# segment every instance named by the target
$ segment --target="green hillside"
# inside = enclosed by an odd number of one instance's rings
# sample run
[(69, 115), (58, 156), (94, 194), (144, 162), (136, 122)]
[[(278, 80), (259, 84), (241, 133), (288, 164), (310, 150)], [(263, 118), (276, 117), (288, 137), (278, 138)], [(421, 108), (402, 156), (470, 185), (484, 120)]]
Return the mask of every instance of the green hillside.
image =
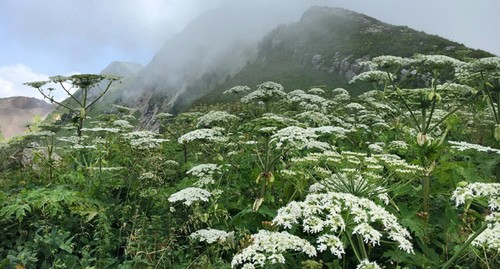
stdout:
[[(208, 103), (234, 101), (231, 96), (222, 96), (222, 92), (235, 85), (247, 85), (252, 87), (266, 80), (279, 82), (288, 90), (293, 90), (297, 88), (306, 88), (312, 85), (323, 85), (329, 88), (346, 87), (350, 78), (361, 71), (360, 62), (381, 55), (391, 55), (408, 57), (417, 53), (426, 54), (438, 54), (447, 55), (462, 60), (492, 56), (484, 51), (470, 49), (461, 44), (436, 36), (417, 31), (405, 26), (396, 26), (387, 24), (365, 15), (339, 8), (319, 7), (313, 7), (304, 13), (300, 21), (287, 25), (281, 25), (265, 36), (258, 46), (258, 56), (252, 61), (248, 61), (243, 70), (208, 89), (193, 87), (182, 96), (174, 109), (180, 111), (188, 108), (193, 98), (199, 98), (196, 103)], [(351, 93), (357, 94), (365, 90), (364, 85), (349, 86)]]

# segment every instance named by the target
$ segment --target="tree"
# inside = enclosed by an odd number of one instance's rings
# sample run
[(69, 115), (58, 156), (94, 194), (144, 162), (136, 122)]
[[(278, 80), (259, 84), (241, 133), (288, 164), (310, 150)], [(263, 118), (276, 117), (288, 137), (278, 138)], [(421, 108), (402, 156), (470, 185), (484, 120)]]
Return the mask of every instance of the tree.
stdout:
[[(77, 128), (77, 136), (81, 139), (83, 125), (89, 110), (92, 106), (106, 94), (113, 82), (118, 80), (122, 77), (110, 75), (84, 74), (76, 74), (78, 75), (66, 76), (56, 76), (50, 77), (48, 81), (29, 82), (24, 84), (37, 89), (42, 95), (46, 99), (50, 100), (51, 103), (55, 103), (60, 106), (65, 108), (77, 115), (74, 117)], [(59, 85), (66, 94), (76, 103), (75, 107), (69, 102), (59, 102), (54, 99), (52, 93), (56, 89), (52, 87), (46, 87), (46, 85), (52, 83)], [(73, 93), (72, 92), (73, 88), (79, 90)]]

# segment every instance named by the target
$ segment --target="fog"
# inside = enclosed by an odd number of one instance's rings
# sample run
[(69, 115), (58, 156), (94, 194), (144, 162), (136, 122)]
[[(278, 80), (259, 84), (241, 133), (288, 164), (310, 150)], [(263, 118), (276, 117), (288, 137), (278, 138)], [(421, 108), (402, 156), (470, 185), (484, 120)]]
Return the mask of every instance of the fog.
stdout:
[(132, 96), (136, 96), (144, 90), (149, 91), (158, 91), (171, 96), (183, 91), (192, 83), (207, 73), (227, 74), (232, 75), (238, 71), (256, 54), (258, 42), (269, 32), (279, 25), (298, 21), (306, 9), (314, 5), (325, 5), (330, 1), (293, 1), (287, 0), (272, 1), (259, 0), (255, 1), (232, 1), (209, 10), (197, 17), (180, 32), (167, 41), (153, 59), (137, 76), (134, 82), (125, 87)]

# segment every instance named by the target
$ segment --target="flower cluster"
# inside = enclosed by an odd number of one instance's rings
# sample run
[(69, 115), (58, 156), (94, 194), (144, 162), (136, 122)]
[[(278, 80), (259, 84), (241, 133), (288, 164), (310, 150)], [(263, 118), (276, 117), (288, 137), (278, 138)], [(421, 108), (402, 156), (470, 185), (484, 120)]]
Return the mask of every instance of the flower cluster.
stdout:
[(116, 120), (111, 123), (115, 126), (119, 127), (121, 129), (130, 129), (134, 128), (134, 126), (130, 124), (127, 120)]
[(362, 260), (358, 265), (356, 268), (357, 269), (381, 269), (381, 267), (375, 262), (371, 262), (368, 260)]
[(317, 251), (308, 241), (296, 236), (292, 235), (287, 232), (272, 232), (264, 230), (260, 230), (257, 234), (252, 235), (252, 243), (238, 254), (234, 256), (231, 263), (231, 267), (234, 268), (239, 265), (243, 265), (242, 268), (254, 268), (257, 266), (263, 267), (267, 264), (285, 264), (285, 258), (283, 254), (289, 251), (303, 252), (310, 257), (317, 256)]
[(251, 89), (250, 87), (246, 86), (235, 86), (223, 92), (223, 94), (227, 94), (232, 93), (236, 94), (250, 91)]
[(92, 127), (94, 128), (82, 128), (81, 130), (84, 132), (94, 132), (99, 133), (97, 132), (106, 133), (119, 133), (120, 131), (120, 129), (116, 128), (97, 127)]
[(389, 73), (389, 77), (387, 72), (375, 70), (373, 71), (367, 71), (355, 76), (351, 79), (349, 83), (351, 84), (360, 81), (379, 83), (381, 83), (382, 84), (394, 76)]
[(221, 243), (221, 244), (225, 242), (230, 238), (234, 237), (234, 232), (229, 232), (229, 233), (225, 231), (214, 229), (201, 229), (191, 234), (190, 237), (199, 241), (200, 242), (205, 242), (209, 244), (215, 243), (216, 242)]
[(131, 147), (137, 149), (155, 149), (159, 147), (162, 143), (169, 141), (170, 140), (166, 139), (156, 138), (157, 134), (150, 131), (135, 131), (128, 133), (122, 134), (123, 138), (128, 141)]
[(500, 154), (500, 149), (495, 149), (487, 146), (477, 145), (479, 144), (474, 144), (462, 141), (458, 142), (459, 141), (447, 141), (452, 145), (451, 148), (452, 148), (459, 151), (473, 150), (481, 152), (489, 152), (493, 153)]
[(452, 198), (455, 202), (457, 207), (465, 203), (466, 200), (470, 200), (475, 199), (481, 197), (486, 197), (489, 201), (489, 207), (494, 211), (500, 209), (500, 183), (471, 183), (464, 187), (459, 187), (452, 193)]
[(463, 62), (451, 57), (443, 55), (425, 55), (419, 54), (414, 57), (415, 61), (416, 62), (429, 66), (434, 67), (438, 67), (449, 66), (456, 67), (460, 66), (464, 64), (464, 62)]
[(273, 139), (271, 141), (276, 143), (276, 148), (280, 149), (286, 146), (293, 148), (297, 148), (300, 149), (306, 146), (310, 142), (314, 140), (318, 136), (310, 129), (306, 129), (296, 126), (289, 126), (278, 131), (270, 137)]
[(323, 89), (319, 88), (313, 88), (309, 90), (308, 89), (308, 93), (319, 95), (325, 94), (325, 91)]
[(236, 116), (229, 113), (225, 111), (211, 111), (197, 119), (197, 127), (209, 127), (215, 125), (213, 124), (222, 123), (227, 123), (233, 121), (239, 120), (239, 117)]
[(208, 129), (197, 129), (187, 133), (178, 138), (178, 143), (188, 143), (197, 140), (207, 141), (214, 142), (223, 142), (227, 140), (227, 138), (226, 137), (222, 135), (223, 128), (214, 127), (216, 128)]
[(274, 100), (288, 99), (288, 96), (284, 89), (282, 85), (271, 81), (258, 85), (257, 90), (252, 92), (245, 96), (241, 98), (241, 103), (260, 102), (258, 101), (267, 102)]
[(169, 196), (168, 201), (172, 203), (179, 201), (183, 201), (183, 205), (189, 206), (195, 202), (202, 201), (207, 202), (211, 196), (213, 194), (208, 191), (204, 189), (193, 187), (188, 187), (173, 194)]
[(377, 68), (381, 69), (402, 68), (400, 67), (406, 66), (412, 63), (412, 59), (395, 56), (388, 55), (384, 55), (382, 56), (374, 57), (369, 64), (370, 65)]
[(302, 122), (309, 123), (310, 125), (317, 126), (322, 126), (327, 125), (331, 122), (330, 121), (328, 117), (322, 113), (313, 111), (306, 111), (304, 112), (296, 115), (294, 118)]
[[(314, 234), (320, 234), (318, 241), (318, 250), (325, 250), (327, 245), (331, 252), (337, 255), (343, 253), (343, 248), (335, 238), (346, 231), (351, 231), (352, 234), (358, 234), (362, 236), (364, 242), (373, 246), (380, 244), (382, 233), (386, 233), (389, 239), (394, 241), (398, 244), (399, 248), (409, 253), (413, 253), (413, 248), (410, 241), (411, 237), (408, 231), (399, 224), (395, 216), (370, 200), (345, 193), (329, 192), (327, 193), (313, 193), (308, 195), (303, 202), (297, 202), (293, 201), (286, 206), (279, 209), (277, 216), (273, 219), (273, 223), (288, 229), (292, 228), (293, 225), (300, 225), (305, 233)], [(372, 224), (382, 225), (383, 230), (377, 230)], [(324, 235), (331, 235), (326, 239)], [(347, 218), (353, 221), (348, 223)], [(347, 225), (353, 225), (354, 227), (347, 227)], [(330, 245), (325, 243), (330, 241)]]
[(215, 172), (220, 172), (221, 170), (219, 166), (215, 164), (200, 164), (190, 169), (190, 170), (186, 173), (198, 178), (198, 180), (195, 184), (196, 186), (201, 187), (202, 187), (209, 184), (213, 184), (214, 182), (213, 176)]
[(339, 95), (343, 94), (345, 95), (349, 95), (349, 92), (343, 88), (336, 88), (332, 90), (332, 94), (335, 95)]
[(488, 223), (487, 228), (472, 241), (472, 245), (477, 246), (483, 246), (498, 253), (500, 252), (500, 213), (496, 211), (500, 210), (500, 183), (472, 183), (463, 187), (459, 187), (452, 193), (452, 198), (455, 202), (457, 207), (468, 201), (479, 198), (486, 198), (488, 202), (488, 207), (493, 211), (484, 219)]
[(305, 110), (319, 110), (323, 109), (329, 105), (328, 101), (324, 98), (320, 96), (313, 94), (305, 93), (304, 91), (300, 90), (295, 90), (288, 93), (291, 102), (294, 103), (298, 104), (298, 106)]

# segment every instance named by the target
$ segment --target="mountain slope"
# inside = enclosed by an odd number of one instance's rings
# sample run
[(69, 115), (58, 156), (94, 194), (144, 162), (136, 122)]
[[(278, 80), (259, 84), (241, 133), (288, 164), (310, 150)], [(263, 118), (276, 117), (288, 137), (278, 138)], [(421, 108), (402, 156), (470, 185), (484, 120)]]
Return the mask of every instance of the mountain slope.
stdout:
[(53, 110), (53, 106), (41, 100), (30, 97), (11, 97), (7, 98), (0, 98), (0, 122), (1, 132), (5, 139), (22, 133), (28, 129), (24, 126), (28, 123), (32, 122), (33, 118), (36, 116), (43, 118)]
[[(257, 59), (248, 65), (239, 73), (216, 86), (213, 90), (199, 101), (210, 103), (220, 101), (228, 101), (231, 97), (220, 94), (225, 90), (235, 85), (245, 85), (254, 86), (264, 81), (270, 80), (278, 82), (284, 85), (286, 89), (306, 88), (316, 85), (324, 85), (330, 88), (345, 87), (355, 94), (364, 90), (357, 85), (348, 85), (349, 80), (364, 69), (359, 62), (381, 55), (410, 56), (416, 53), (429, 54), (442, 54), (465, 60), (469, 58), (487, 57), (492, 55), (486, 52), (470, 49), (461, 44), (436, 36), (426, 34), (404, 26), (396, 26), (387, 24), (365, 15), (339, 8), (321, 7), (312, 7), (304, 13), (300, 21), (287, 25), (282, 25), (270, 32), (260, 43)], [(184, 99), (185, 106), (180, 105), (180, 109), (188, 106), (192, 102), (187, 95)]]
[[(240, 10), (230, 6), (210, 11), (202, 15), (183, 31), (166, 43), (147, 66), (122, 84), (107, 100), (135, 108), (142, 113), (142, 127), (155, 129), (154, 115), (163, 111), (178, 112), (186, 110), (194, 103), (210, 103), (232, 101), (231, 97), (222, 95), (223, 91), (235, 85), (248, 85), (252, 87), (265, 81), (271, 80), (283, 84), (287, 90), (323, 85), (329, 88), (346, 87), (349, 79), (363, 70), (362, 61), (381, 55), (411, 56), (416, 53), (431, 54), (443, 54), (462, 59), (491, 56), (488, 52), (470, 49), (461, 44), (436, 36), (426, 34), (406, 27), (387, 24), (368, 16), (340, 8), (322, 7), (313, 7), (297, 17), (294, 23), (277, 25), (281, 22), (289, 22), (294, 16), (284, 18), (272, 16), (280, 13), (272, 9), (259, 9), (251, 5), (246, 9)], [(363, 84), (347, 87), (354, 94), (364, 91)], [(258, 31), (253, 31), (256, 24)]]

